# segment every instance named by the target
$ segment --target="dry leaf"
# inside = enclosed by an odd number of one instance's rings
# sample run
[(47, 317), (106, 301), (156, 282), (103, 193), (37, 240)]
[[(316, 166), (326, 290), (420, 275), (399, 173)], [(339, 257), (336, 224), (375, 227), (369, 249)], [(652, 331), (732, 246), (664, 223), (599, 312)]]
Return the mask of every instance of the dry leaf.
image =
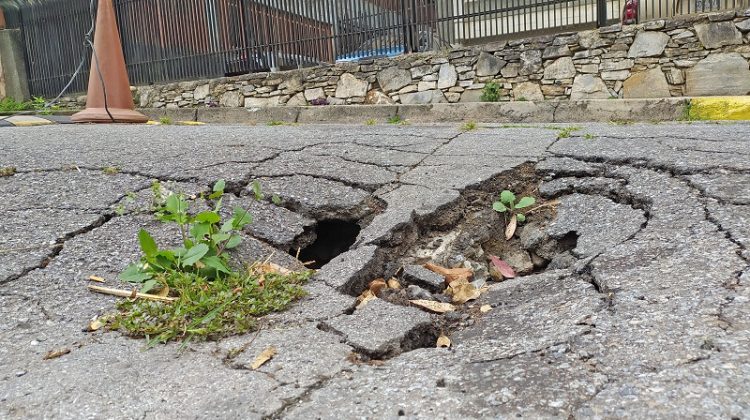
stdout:
[(515, 215), (512, 215), (508, 224), (505, 231), (505, 238), (506, 240), (510, 240), (513, 236), (515, 233), (517, 226), (517, 219)]
[(496, 256), (491, 255), (490, 258), (493, 265), (505, 278), (515, 278), (516, 274), (512, 267), (504, 261)]
[(374, 280), (370, 283), (368, 287), (371, 292), (376, 296), (378, 296), (382, 290), (388, 287), (386, 284), (385, 280), (383, 278), (379, 278)]
[(481, 292), (472, 284), (469, 283), (465, 284), (457, 284), (451, 287), (452, 293), (452, 302), (455, 304), (462, 304), (470, 300), (473, 300), (479, 298)]
[(392, 278), (387, 281), (387, 285), (389, 288), (396, 289), (400, 289), (401, 287), (400, 283), (399, 282), (396, 278)]
[(441, 314), (449, 312), (455, 311), (455, 306), (449, 303), (438, 302), (434, 301), (426, 300), (410, 300), (409, 302), (416, 306), (420, 307), (429, 311)]
[(100, 283), (104, 283), (106, 282), (104, 278), (98, 276), (92, 275), (88, 278), (88, 280)]
[(166, 285), (164, 285), (156, 294), (157, 296), (164, 297), (168, 297), (170, 290), (170, 288)]
[(270, 262), (263, 262), (265, 263), (258, 264), (255, 268), (257, 272), (262, 273), (270, 273), (284, 275), (288, 275), (293, 273), (292, 271), (286, 268), (282, 267), (277, 264)]
[(450, 269), (431, 263), (427, 263), (423, 267), (438, 274), (443, 276), (445, 279), (445, 283), (449, 284), (455, 280), (464, 279), (468, 281), (473, 275), (473, 271), (468, 268), (456, 268)]
[(436, 346), (439, 348), (447, 348), (451, 347), (452, 343), (450, 339), (446, 336), (445, 335), (441, 335), (437, 340)]
[(62, 348), (64, 349), (53, 350), (49, 351), (43, 358), (44, 360), (48, 360), (58, 358), (71, 352), (71, 350), (66, 348)]
[(489, 305), (484, 305), (480, 307), (480, 312), (482, 313), (486, 313), (492, 310), (492, 307)]
[(370, 289), (366, 289), (357, 299), (357, 304), (355, 309), (360, 309), (360, 308), (365, 306), (366, 304), (372, 300), (377, 299), (377, 297)]
[(277, 353), (276, 347), (269, 347), (261, 353), (254, 361), (251, 366), (251, 370), (256, 370), (273, 358)]
[(103, 325), (103, 324), (98, 318), (89, 322), (85, 330), (83, 331), (88, 332), (93, 332), (99, 330)]

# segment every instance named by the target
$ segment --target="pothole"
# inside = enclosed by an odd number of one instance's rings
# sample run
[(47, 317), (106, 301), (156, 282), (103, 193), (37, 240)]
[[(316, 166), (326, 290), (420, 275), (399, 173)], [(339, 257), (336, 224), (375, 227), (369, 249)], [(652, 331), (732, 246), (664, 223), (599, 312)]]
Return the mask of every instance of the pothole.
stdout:
[(356, 222), (348, 220), (338, 219), (321, 220), (311, 228), (309, 235), (306, 235), (307, 239), (307, 245), (299, 246), (293, 246), (289, 251), (290, 255), (295, 256), (309, 268), (314, 269), (319, 269), (328, 263), (337, 256), (349, 250), (356, 240), (361, 228)]
[[(381, 247), (378, 252), (383, 265), (370, 271), (375, 286), (357, 291), (363, 293), (358, 299), (359, 304), (370, 291), (377, 298), (399, 306), (418, 307), (433, 314), (433, 328), (414, 330), (409, 335), (409, 349), (435, 346), (435, 330), (448, 334), (454, 329), (472, 324), (482, 313), (476, 299), (477, 292), (494, 283), (506, 280), (492, 262), (491, 257), (497, 257), (512, 267), (517, 278), (550, 270), (571, 267), (578, 259), (572, 252), (577, 246), (578, 236), (574, 231), (553, 237), (547, 233), (547, 228), (556, 218), (558, 200), (544, 200), (538, 190), (543, 177), (535, 171), (533, 164), (529, 163), (502, 174), (476, 187), (465, 190), (455, 202), (443, 209), (417, 220), (411, 225), (403, 228), (410, 230), (412, 240), (395, 247)], [(519, 224), (514, 235), (506, 241), (505, 232), (509, 214), (493, 211), (493, 203), (504, 189), (514, 192), (518, 199), (528, 196), (536, 198), (536, 203), (522, 210), (526, 215), (526, 222)], [(470, 286), (455, 285), (447, 272), (456, 273), (459, 279), (462, 273), (471, 273), (460, 281)], [(474, 295), (466, 301), (456, 295), (467, 291)]]

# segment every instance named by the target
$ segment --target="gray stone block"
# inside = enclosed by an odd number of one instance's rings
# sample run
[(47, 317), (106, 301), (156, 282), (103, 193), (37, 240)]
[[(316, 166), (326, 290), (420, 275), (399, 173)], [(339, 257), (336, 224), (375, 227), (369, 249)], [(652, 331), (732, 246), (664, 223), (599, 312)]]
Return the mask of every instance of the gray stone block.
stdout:
[(406, 265), (403, 270), (403, 279), (406, 284), (411, 284), (416, 285), (434, 292), (440, 292), (445, 289), (445, 281), (444, 277), (419, 265)]

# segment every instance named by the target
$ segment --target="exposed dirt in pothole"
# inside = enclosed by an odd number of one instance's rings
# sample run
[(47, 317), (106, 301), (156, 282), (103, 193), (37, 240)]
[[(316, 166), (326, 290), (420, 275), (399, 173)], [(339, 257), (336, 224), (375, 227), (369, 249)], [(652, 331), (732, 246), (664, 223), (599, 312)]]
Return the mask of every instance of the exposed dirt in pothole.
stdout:
[[(577, 236), (574, 232), (561, 237), (551, 237), (545, 233), (546, 227), (555, 220), (557, 202), (544, 200), (538, 192), (542, 177), (534, 170), (534, 164), (529, 163), (501, 175), (477, 187), (465, 190), (455, 203), (404, 228), (406, 241), (399, 246), (381, 248), (382, 272), (373, 273), (373, 279), (380, 278), (386, 282), (386, 287), (378, 287), (371, 291), (379, 298), (398, 305), (415, 306), (414, 300), (433, 302), (438, 308), (442, 304), (453, 305), (456, 309), (443, 312), (428, 309), (435, 314), (435, 331), (447, 332), (461, 326), (471, 325), (473, 319), (483, 314), (473, 298), (465, 302), (455, 296), (465, 293), (472, 294), (471, 288), (483, 292), (491, 284), (505, 280), (489, 259), (496, 256), (511, 266), (518, 277), (542, 272), (546, 270), (570, 267), (576, 259), (571, 252), (577, 245)], [(519, 198), (527, 196), (536, 198), (536, 203), (525, 210), (527, 221), (519, 225), (514, 236), (508, 241), (505, 237), (506, 224), (509, 219), (508, 214), (495, 212), (491, 206), (503, 190), (510, 190)], [(423, 268), (428, 262), (459, 273), (467, 269), (472, 275), (466, 279), (471, 286), (449, 285), (450, 279)], [(434, 341), (419, 339), (421, 345), (435, 346)], [(397, 281), (398, 288), (387, 287), (389, 278)], [(365, 288), (359, 302), (369, 294)]]

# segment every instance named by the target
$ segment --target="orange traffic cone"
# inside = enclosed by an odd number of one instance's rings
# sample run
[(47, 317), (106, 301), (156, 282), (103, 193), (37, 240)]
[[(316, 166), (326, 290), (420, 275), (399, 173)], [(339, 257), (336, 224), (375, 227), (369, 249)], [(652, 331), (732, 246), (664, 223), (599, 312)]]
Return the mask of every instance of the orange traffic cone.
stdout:
[(112, 0), (99, 0), (94, 41), (95, 54), (93, 54), (88, 88), (86, 109), (73, 115), (71, 119), (75, 122), (110, 123), (142, 123), (148, 121), (148, 117), (136, 111), (131, 92)]

